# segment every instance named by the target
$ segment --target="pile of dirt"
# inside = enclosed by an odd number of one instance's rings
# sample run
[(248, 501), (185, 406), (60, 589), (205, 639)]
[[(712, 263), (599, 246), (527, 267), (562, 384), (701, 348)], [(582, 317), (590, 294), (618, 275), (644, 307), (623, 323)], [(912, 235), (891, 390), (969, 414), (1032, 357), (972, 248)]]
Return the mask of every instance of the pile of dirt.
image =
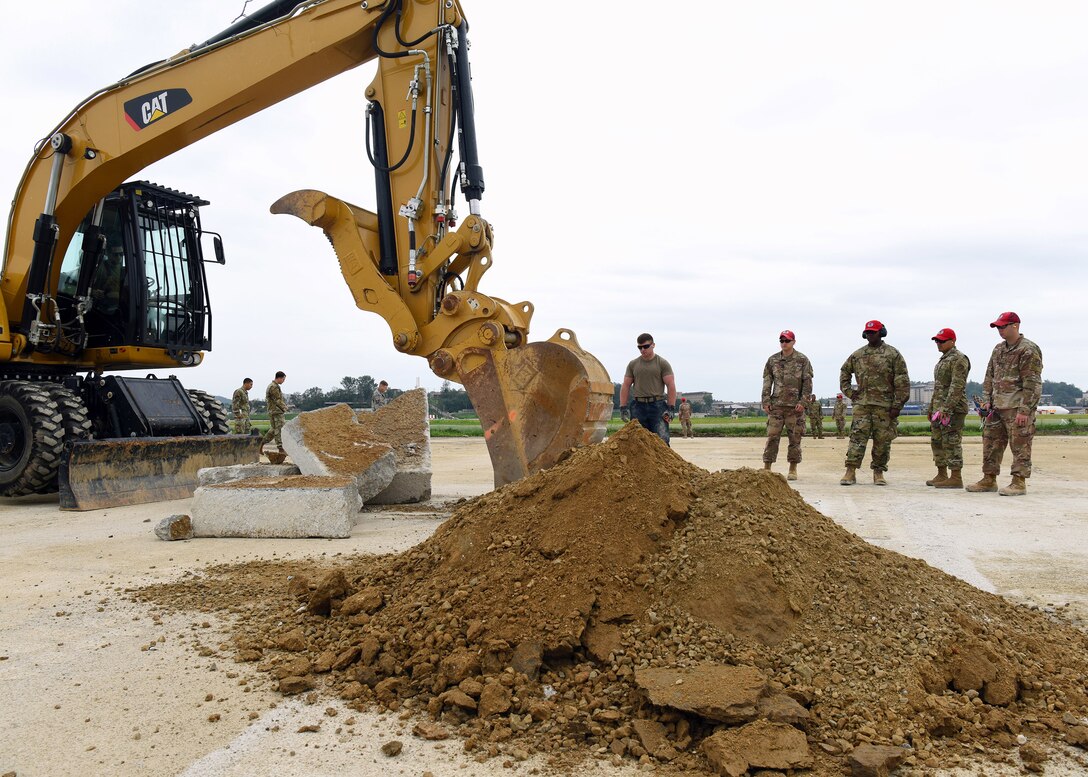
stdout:
[(812, 509), (775, 473), (745, 470), (708, 473), (683, 460), (633, 423), (603, 443), (575, 451), (558, 466), (463, 504), (432, 538), (398, 557), (348, 559), (334, 565), (265, 562), (210, 569), (201, 579), (145, 589), (140, 596), (172, 607), (242, 611), (234, 641), (237, 656), (274, 674), (283, 693), (321, 691), (364, 705), (428, 712), (434, 721), (416, 727), (419, 737), (459, 735), (478, 757), (524, 758), (535, 752), (640, 760), (679, 771), (742, 774), (745, 769), (810, 767), (815, 774), (841, 774), (851, 757), (927, 770), (979, 755), (1039, 767), (1051, 747), (1088, 742), (1088, 636), (1066, 625), (982, 592), (919, 561), (871, 546)]

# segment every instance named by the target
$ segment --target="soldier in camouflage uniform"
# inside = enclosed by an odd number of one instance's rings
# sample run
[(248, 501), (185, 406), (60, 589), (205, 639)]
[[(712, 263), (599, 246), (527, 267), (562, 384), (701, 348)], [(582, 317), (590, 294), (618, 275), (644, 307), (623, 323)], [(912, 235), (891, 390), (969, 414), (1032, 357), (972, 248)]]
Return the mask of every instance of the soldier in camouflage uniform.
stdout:
[[(897, 435), (898, 416), (909, 397), (910, 385), (905, 361), (899, 351), (882, 341), (888, 332), (881, 322), (872, 319), (866, 323), (862, 334), (869, 344), (855, 351), (843, 364), (840, 371), (840, 389), (853, 403), (852, 423), (846, 461), (846, 470), (840, 482), (843, 486), (856, 484), (856, 469), (861, 465), (868, 440), (873, 439), (871, 464), (874, 485), (888, 485), (883, 475), (887, 469), (891, 443)], [(857, 378), (857, 390), (852, 387), (852, 376)]]
[(389, 386), (387, 381), (383, 380), (379, 382), (376, 390), (372, 393), (372, 409), (376, 411), (385, 406), (391, 401), (387, 394)]
[(692, 406), (686, 397), (680, 399), (680, 404), (678, 408), (678, 418), (680, 422), (683, 437), (689, 438), (693, 436), (691, 419), (692, 417)]
[(941, 354), (934, 369), (934, 393), (927, 412), (931, 421), (931, 447), (937, 472), (934, 478), (926, 481), (926, 485), (942, 488), (963, 488), (961, 471), (963, 463), (962, 433), (968, 408), (966, 384), (971, 365), (969, 358), (956, 348), (956, 334), (951, 328), (943, 328), (932, 338)]
[(1039, 347), (1019, 333), (1020, 318), (1015, 312), (1004, 312), (990, 326), (997, 329), (1002, 341), (994, 349), (988, 364), (983, 385), (983, 410), (987, 411), (983, 425), (983, 479), (965, 489), (972, 492), (989, 492), (998, 490), (996, 480), (1006, 445), (1012, 449), (1011, 483), (998, 491), (1002, 495), (1025, 495), (1026, 480), (1031, 475), (1031, 449), (1035, 428), (1035, 417), (1042, 390), (1042, 356)]
[(812, 437), (822, 439), (823, 435), (822, 418), (823, 418), (822, 407), (815, 394), (811, 394), (808, 398), (806, 409), (808, 417), (810, 429), (810, 433)]
[(248, 391), (253, 387), (253, 379), (246, 377), (243, 382), (242, 386), (234, 391), (231, 406), (234, 418), (234, 434), (249, 434), (251, 429), (250, 415), (251, 411)]
[(784, 330), (779, 335), (780, 352), (769, 357), (764, 368), (761, 403), (764, 411), (768, 414), (767, 429), (767, 440), (763, 456), (764, 469), (770, 470), (777, 458), (781, 435), (784, 428), (789, 440), (787, 459), (790, 465), (787, 480), (797, 480), (797, 466), (801, 460), (801, 438), (803, 434), (806, 408), (805, 399), (811, 391), (813, 376), (812, 365), (805, 355), (795, 350), (795, 337), (792, 331)]
[(837, 428), (836, 438), (841, 440), (844, 436), (845, 424), (845, 415), (846, 407), (843, 394), (839, 393), (837, 396), (833, 412), (833, 418)]
[(266, 390), (266, 398), (267, 410), (270, 421), (270, 427), (262, 439), (262, 446), (274, 439), (277, 445), (277, 451), (284, 452), (281, 435), (287, 406), (282, 393), (281, 386), (287, 376), (284, 372), (278, 371), (273, 382), (271, 382)]

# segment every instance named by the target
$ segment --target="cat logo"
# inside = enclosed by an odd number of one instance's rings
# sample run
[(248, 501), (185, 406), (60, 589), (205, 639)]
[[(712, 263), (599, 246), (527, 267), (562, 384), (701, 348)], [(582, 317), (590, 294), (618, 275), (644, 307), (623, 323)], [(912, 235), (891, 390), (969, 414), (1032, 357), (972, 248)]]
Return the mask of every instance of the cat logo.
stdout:
[(188, 105), (193, 101), (187, 90), (178, 88), (165, 90), (140, 96), (125, 102), (124, 107), (126, 121), (134, 130), (139, 131)]

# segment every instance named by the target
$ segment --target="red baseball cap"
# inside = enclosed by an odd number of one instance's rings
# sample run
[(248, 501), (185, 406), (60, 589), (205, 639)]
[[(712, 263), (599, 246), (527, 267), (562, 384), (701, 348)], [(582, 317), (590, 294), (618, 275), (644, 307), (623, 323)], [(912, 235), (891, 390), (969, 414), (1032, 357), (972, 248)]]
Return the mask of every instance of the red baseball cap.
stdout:
[(873, 331), (878, 333), (884, 326), (880, 321), (876, 320), (869, 320), (865, 325), (863, 332)]
[(780, 333), (779, 338), (780, 340), (784, 338), (795, 342), (796, 338), (794, 334), (791, 330), (784, 330)]
[(844, 395), (842, 393), (838, 393), (840, 394), (837, 394), (837, 398), (843, 398)]
[(1014, 312), (1002, 312), (994, 322), (990, 324), (990, 328), (997, 327), (1001, 327), (1013, 323), (1020, 323), (1020, 317)]
[(955, 332), (950, 328), (941, 328), (931, 339), (935, 341), (942, 342), (950, 340), (954, 341), (957, 340)]

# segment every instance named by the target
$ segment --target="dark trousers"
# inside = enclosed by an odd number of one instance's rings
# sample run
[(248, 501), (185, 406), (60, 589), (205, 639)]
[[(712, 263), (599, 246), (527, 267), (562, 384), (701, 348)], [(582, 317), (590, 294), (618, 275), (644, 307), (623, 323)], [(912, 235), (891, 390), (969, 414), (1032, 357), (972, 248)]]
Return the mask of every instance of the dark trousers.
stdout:
[(663, 399), (652, 402), (631, 401), (630, 406), (631, 417), (636, 420), (646, 429), (658, 435), (668, 446), (670, 443), (669, 428), (662, 416), (668, 409), (667, 401)]

